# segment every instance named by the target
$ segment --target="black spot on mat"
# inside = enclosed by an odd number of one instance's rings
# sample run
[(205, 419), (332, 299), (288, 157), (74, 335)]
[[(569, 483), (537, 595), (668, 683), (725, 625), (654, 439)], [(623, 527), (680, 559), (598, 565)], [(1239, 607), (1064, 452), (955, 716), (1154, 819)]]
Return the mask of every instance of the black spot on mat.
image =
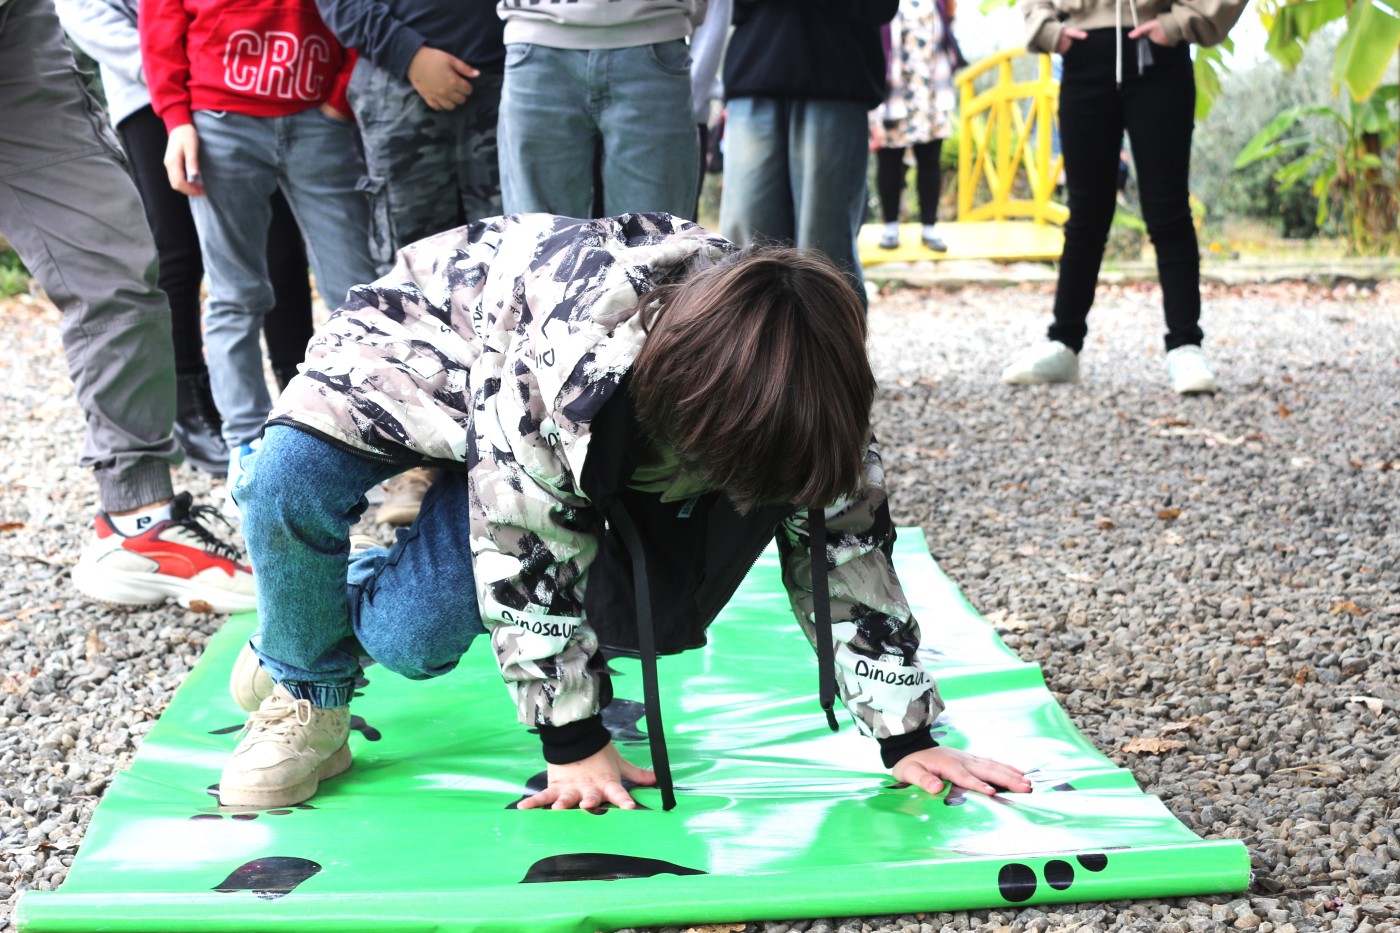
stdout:
[(1050, 790), (1062, 792), (1075, 791), (1076, 789), (1070, 782), (1064, 782), (1051, 787)]
[(357, 715), (352, 714), (350, 718), (350, 729), (360, 732), (367, 741), (379, 741), (382, 737), (382, 733), (377, 729), (367, 724), (363, 718)]
[(682, 875), (701, 875), (707, 872), (660, 860), (633, 856), (604, 853), (575, 853), (548, 857), (535, 862), (527, 872), (521, 883), (532, 883), (595, 880), (615, 880), (629, 878), (645, 878), (663, 874)]
[(322, 870), (322, 866), (314, 861), (297, 857), (272, 856), (253, 860), (238, 867), (220, 884), (212, 889), (220, 893), (231, 893), (250, 891), (259, 898), (273, 900), (289, 894), (299, 885)]
[(1074, 879), (1074, 868), (1067, 862), (1059, 859), (1049, 861), (1044, 868), (1045, 879), (1052, 889), (1059, 891), (1067, 890), (1072, 884)]
[(645, 715), (645, 707), (642, 703), (625, 699), (614, 698), (602, 712), (603, 725), (609, 730), (615, 742), (627, 744), (643, 743), (647, 741), (647, 735), (636, 728)]
[(944, 799), (945, 806), (961, 806), (967, 802), (967, 795), (963, 788), (956, 786), (950, 788)]
[(1076, 857), (1081, 866), (1092, 872), (1099, 872), (1106, 868), (1108, 860), (1106, 855), (1098, 853), (1080, 855)]
[(1007, 863), (998, 873), (998, 887), (1003, 898), (1012, 903), (1019, 903), (1027, 900), (1034, 895), (1037, 885), (1035, 873), (1029, 866), (1019, 863)]

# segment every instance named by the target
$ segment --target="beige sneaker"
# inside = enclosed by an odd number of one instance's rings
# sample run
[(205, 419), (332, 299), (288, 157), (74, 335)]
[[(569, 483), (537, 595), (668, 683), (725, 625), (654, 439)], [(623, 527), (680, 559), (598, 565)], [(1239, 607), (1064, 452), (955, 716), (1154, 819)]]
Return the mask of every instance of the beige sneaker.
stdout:
[(1001, 382), (1010, 385), (1035, 385), (1079, 382), (1079, 356), (1062, 342), (1048, 340), (1031, 347), (1017, 355), (1001, 374)]
[(265, 700), (272, 695), (275, 685), (269, 674), (262, 668), (258, 657), (254, 652), (250, 644), (245, 642), (234, 663), (230, 677), (230, 694), (240, 708), (248, 712), (258, 711)]
[(319, 709), (308, 701), (293, 698), (282, 685), (277, 685), (258, 710), (250, 715), (242, 738), (222, 774), (218, 791), (221, 805), (266, 808), (290, 806), (302, 802), (315, 794), (320, 781), (342, 773), (351, 766), (351, 758), (347, 743), (350, 719), (347, 706)]
[(411, 469), (388, 480), (385, 486), (385, 498), (378, 508), (376, 518), (378, 522), (401, 526), (411, 525), (420, 512), (423, 498), (429, 488), (439, 475), (439, 469), (422, 467)]

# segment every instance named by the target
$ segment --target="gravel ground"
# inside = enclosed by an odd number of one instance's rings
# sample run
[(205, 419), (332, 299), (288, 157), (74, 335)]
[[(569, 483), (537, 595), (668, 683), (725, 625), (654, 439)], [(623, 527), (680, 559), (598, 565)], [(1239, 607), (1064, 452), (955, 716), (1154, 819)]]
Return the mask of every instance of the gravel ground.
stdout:
[[(1008, 390), (995, 381), (1009, 350), (1040, 337), (1051, 296), (1045, 285), (935, 292), (890, 288), (872, 305), (873, 348), (883, 386), (877, 412), (898, 522), (923, 526), (936, 557), (1019, 654), (1044, 665), (1052, 689), (1084, 733), (1205, 838), (1242, 838), (1252, 854), (1256, 878), (1248, 896), (1107, 903), (1060, 908), (722, 925), (704, 931), (841, 933), (986, 929), (1041, 931), (1254, 929), (1259, 931), (1400, 929), (1400, 659), (1400, 285), (1370, 288), (1280, 285), (1206, 292), (1208, 347), (1220, 370), (1221, 395), (1180, 399), (1166, 388), (1156, 289), (1132, 285), (1101, 288), (1080, 386)], [(18, 301), (0, 307), (11, 350), (0, 362), (0, 453), (0, 658), (0, 897), (6, 930), (16, 894), (61, 883), (102, 789), (129, 760), (220, 620), (171, 608), (116, 614), (80, 600), (65, 580), (96, 509), (94, 484), (73, 464), (82, 426), (61, 358), (56, 313), (43, 303)], [(210, 481), (182, 468), (176, 486), (208, 496)], [(1167, 739), (1158, 753), (1129, 751), (1131, 740)]]

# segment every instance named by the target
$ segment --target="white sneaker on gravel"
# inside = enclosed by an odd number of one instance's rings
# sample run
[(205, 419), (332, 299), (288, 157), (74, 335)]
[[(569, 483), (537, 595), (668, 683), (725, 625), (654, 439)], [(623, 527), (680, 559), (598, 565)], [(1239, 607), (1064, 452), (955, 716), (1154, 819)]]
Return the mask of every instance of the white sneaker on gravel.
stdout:
[(214, 534), (203, 522), (218, 515), (212, 506), (193, 506), (189, 493), (180, 493), (171, 501), (171, 517), (136, 535), (121, 535), (106, 512), (96, 516), (93, 535), (72, 571), (72, 583), (85, 595), (100, 602), (124, 606), (156, 605), (172, 598), (182, 606), (198, 611), (222, 613), (247, 612), (257, 608), (253, 576), (237, 548)]
[(1173, 390), (1181, 395), (1198, 394), (1214, 394), (1217, 390), (1217, 384), (1213, 373), (1200, 346), (1196, 345), (1185, 345), (1167, 352), (1167, 367)]
[(276, 686), (257, 711), (251, 712), (243, 736), (223, 771), (219, 786), (219, 800), (222, 805), (267, 808), (291, 806), (314, 796), (321, 781), (342, 773), (352, 765), (347, 742), (350, 722), (348, 707), (316, 708), (310, 701), (293, 698), (281, 684)]
[(1014, 358), (1001, 374), (1001, 382), (1010, 385), (1035, 385), (1055, 383), (1077, 383), (1079, 379), (1079, 359), (1077, 354), (1061, 341), (1046, 341), (1027, 349)]

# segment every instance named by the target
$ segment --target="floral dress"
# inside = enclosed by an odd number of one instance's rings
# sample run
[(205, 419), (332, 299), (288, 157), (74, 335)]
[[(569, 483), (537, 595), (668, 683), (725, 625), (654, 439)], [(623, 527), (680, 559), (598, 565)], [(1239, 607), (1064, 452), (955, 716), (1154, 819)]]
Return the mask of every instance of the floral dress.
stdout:
[(873, 112), (872, 119), (880, 121), (885, 148), (900, 148), (950, 137), (955, 100), (953, 80), (955, 56), (936, 0), (901, 0), (898, 13), (891, 25), (887, 95), (884, 103)]

